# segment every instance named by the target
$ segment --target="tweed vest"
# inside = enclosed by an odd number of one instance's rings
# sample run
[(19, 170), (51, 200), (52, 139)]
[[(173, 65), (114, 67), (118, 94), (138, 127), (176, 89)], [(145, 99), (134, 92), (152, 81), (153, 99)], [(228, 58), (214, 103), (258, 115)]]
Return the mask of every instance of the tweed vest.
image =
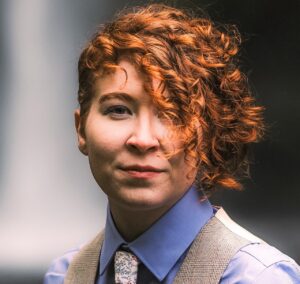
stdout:
[[(244, 246), (250, 243), (258, 243), (262, 241), (247, 231), (231, 220), (221, 207), (217, 212), (206, 224), (199, 233), (193, 242), (174, 280), (173, 284), (218, 284), (232, 257)], [(99, 258), (104, 236), (103, 230), (89, 243), (82, 248), (75, 256), (68, 269), (64, 282), (64, 284), (94, 284), (96, 279), (99, 267)]]

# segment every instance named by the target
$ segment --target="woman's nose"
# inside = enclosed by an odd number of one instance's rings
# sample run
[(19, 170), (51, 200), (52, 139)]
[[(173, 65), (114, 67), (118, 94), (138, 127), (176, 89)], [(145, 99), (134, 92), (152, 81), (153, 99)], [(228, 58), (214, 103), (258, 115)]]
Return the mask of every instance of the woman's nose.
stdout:
[(126, 142), (126, 145), (132, 150), (139, 151), (137, 152), (144, 153), (150, 151), (154, 151), (158, 149), (159, 145), (159, 141), (157, 128), (155, 125), (155, 121), (145, 117), (138, 120), (137, 120), (133, 130), (130, 136)]

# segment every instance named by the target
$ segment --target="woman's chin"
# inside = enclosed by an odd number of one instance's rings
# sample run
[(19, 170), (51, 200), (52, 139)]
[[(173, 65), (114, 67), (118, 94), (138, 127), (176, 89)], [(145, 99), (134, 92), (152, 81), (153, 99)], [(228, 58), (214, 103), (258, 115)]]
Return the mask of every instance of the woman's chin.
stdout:
[(116, 196), (113, 198), (108, 197), (109, 203), (128, 211), (149, 211), (166, 207), (170, 207), (170, 199), (165, 199), (161, 191), (159, 194), (149, 190), (142, 189), (144, 190), (135, 190), (135, 193), (131, 192), (124, 194)]

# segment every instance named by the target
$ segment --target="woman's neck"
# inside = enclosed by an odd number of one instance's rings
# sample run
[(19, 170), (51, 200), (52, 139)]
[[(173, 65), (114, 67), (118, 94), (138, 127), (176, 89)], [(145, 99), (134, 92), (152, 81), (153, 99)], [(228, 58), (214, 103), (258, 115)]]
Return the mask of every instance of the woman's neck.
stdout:
[(129, 210), (126, 208), (121, 208), (117, 206), (110, 202), (110, 207), (111, 213), (117, 229), (124, 239), (128, 242), (130, 242), (134, 240), (138, 237), (154, 224), (171, 206), (162, 208), (156, 208), (152, 210)]

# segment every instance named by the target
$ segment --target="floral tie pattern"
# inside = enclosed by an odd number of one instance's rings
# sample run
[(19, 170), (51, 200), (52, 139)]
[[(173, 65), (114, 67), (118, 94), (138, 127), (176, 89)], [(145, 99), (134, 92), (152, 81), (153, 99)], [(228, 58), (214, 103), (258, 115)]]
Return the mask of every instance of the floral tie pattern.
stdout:
[(136, 284), (137, 280), (137, 276), (138, 266), (139, 262), (137, 257), (131, 253), (126, 251), (117, 251), (115, 255), (114, 263), (115, 271), (115, 283), (118, 284)]

